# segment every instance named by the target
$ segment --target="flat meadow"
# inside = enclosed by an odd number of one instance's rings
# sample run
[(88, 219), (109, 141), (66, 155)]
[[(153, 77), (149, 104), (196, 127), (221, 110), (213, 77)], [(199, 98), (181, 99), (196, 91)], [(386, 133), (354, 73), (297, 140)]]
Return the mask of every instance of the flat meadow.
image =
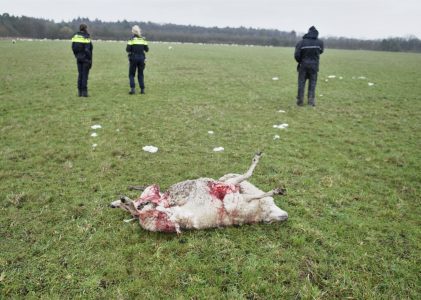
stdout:
[[(295, 103), (297, 75), (292, 48), (187, 44), (151, 43), (145, 73), (146, 95), (128, 95), (128, 63), (123, 42), (94, 42), (94, 61), (89, 80), (89, 98), (78, 98), (76, 86), (77, 69), (68, 41), (19, 41), (1, 40), (0, 48), (0, 298), (95, 299), (416, 299), (421, 297), (421, 54), (334, 50), (327, 48), (321, 58), (316, 107), (297, 107)], [(127, 191), (127, 186), (158, 183), (162, 190), (179, 181), (201, 177), (218, 178), (224, 174), (245, 172), (256, 150), (265, 153), (250, 181), (264, 191), (283, 185), (289, 190), (286, 196), (275, 196), (275, 203), (290, 214), (286, 222), (185, 232), (181, 235), (147, 232), (136, 223), (122, 222), (129, 217), (123, 211), (109, 209), (108, 204), (122, 194), (135, 198), (138, 192)], [(141, 149), (149, 144), (158, 147), (158, 153), (148, 153)], [(285, 130), (272, 127), (284, 123), (289, 125)], [(223, 147), (225, 151), (215, 152), (214, 147)]]

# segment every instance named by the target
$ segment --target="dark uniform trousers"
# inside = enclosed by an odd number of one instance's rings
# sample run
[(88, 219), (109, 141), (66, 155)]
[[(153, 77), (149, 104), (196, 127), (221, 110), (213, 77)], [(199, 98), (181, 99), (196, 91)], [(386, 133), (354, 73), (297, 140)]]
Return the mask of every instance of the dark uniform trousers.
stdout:
[(78, 75), (78, 79), (77, 84), (79, 92), (80, 91), (87, 91), (87, 84), (89, 72), (91, 65), (89, 62), (85, 62), (77, 61)]
[(315, 90), (317, 81), (317, 77), (318, 73), (317, 70), (317, 66), (301, 64), (298, 71), (298, 85), (297, 104), (301, 105), (303, 104), (304, 92), (305, 88), (306, 80), (308, 80), (308, 104), (315, 105)]
[(136, 69), (138, 72), (138, 82), (141, 89), (145, 89), (144, 82), (144, 75), (145, 63), (143, 59), (141, 60), (130, 60), (129, 63), (129, 74), (130, 88), (134, 89), (135, 87), (135, 82), (134, 78), (136, 73)]

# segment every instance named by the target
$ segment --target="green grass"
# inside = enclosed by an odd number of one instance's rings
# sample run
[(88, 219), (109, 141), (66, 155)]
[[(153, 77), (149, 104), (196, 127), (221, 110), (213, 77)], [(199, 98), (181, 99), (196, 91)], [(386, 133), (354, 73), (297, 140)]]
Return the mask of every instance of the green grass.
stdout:
[[(292, 48), (278, 48), (175, 44), (152, 44), (145, 74), (148, 95), (128, 95), (127, 63), (124, 43), (95, 42), (94, 47), (94, 64), (90, 75), (88, 100), (76, 97), (76, 66), (68, 42), (0, 42), (0, 298), (113, 299), (272, 299), (415, 299), (421, 296), (420, 266), (421, 262), (421, 154), (421, 54), (327, 50), (322, 56), (315, 109), (295, 106), (296, 74)], [(283, 184), (288, 190), (288, 196), (275, 198), (276, 203), (290, 214), (289, 221), (279, 224), (262, 224), (198, 231), (185, 231), (182, 236), (147, 232), (135, 223), (122, 223), (128, 216), (122, 211), (109, 209), (107, 205), (122, 193), (135, 198), (137, 194), (126, 190), (127, 185), (159, 183), (163, 190), (175, 182), (200, 177), (219, 177), (229, 172), (245, 172), (256, 149), (266, 152), (250, 181), (265, 191)], [(159, 147), (158, 153), (150, 154), (141, 150), (146, 144)], [(90, 136), (94, 124), (102, 125), (96, 138)], [(271, 126), (288, 122), (289, 128), (283, 131)], [(212, 148), (224, 146), (225, 152), (215, 153)], [(280, 140), (272, 140), (275, 134), (280, 134)], [(324, 81), (330, 74), (338, 77)]]

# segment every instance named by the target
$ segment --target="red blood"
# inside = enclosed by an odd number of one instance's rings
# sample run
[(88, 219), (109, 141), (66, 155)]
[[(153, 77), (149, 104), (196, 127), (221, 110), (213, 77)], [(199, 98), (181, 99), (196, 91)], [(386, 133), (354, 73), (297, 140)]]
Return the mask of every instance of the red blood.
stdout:
[(176, 231), (175, 224), (169, 220), (167, 214), (166, 214), (163, 212), (158, 212), (156, 220), (156, 227), (158, 231), (167, 232), (174, 232)]
[(239, 187), (231, 184), (227, 184), (220, 182), (208, 182), (209, 192), (211, 196), (221, 201), (220, 207), (218, 207), (218, 220), (219, 224), (220, 224), (224, 223), (224, 219), (228, 214), (225, 208), (224, 203), (223, 201), (226, 195), (230, 193), (234, 193), (239, 191)]
[(219, 182), (209, 182), (208, 185), (209, 189), (209, 193), (214, 197), (222, 201), (225, 198), (226, 194), (232, 193), (234, 192), (238, 192), (238, 187), (234, 185), (227, 184)]
[(157, 185), (152, 185), (149, 190), (147, 194), (142, 197), (142, 200), (147, 201), (149, 201), (155, 203), (159, 203), (160, 197), (159, 186)]
[(156, 210), (147, 210), (149, 211), (142, 212), (139, 214), (139, 218), (141, 223), (154, 223), (155, 227), (155, 231), (166, 232), (176, 232), (175, 224), (169, 220), (167, 214), (163, 212)]

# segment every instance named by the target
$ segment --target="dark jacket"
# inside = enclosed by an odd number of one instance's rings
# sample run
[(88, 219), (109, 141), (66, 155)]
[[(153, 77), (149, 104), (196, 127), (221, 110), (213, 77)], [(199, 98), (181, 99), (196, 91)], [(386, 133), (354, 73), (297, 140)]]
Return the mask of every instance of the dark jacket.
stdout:
[(318, 39), (318, 32), (314, 26), (309, 29), (308, 33), (304, 35), (302, 40), (297, 43), (294, 56), (296, 61), (301, 65), (311, 67), (318, 71), (319, 61), (320, 54), (322, 54), (324, 50), (324, 42)]
[(126, 48), (126, 50), (128, 53), (129, 60), (138, 62), (140, 61), (144, 61), (146, 57), (145, 56), (145, 52), (148, 52), (149, 50), (148, 44), (145, 38), (137, 36), (138, 35), (133, 35), (128, 41)]
[(72, 48), (74, 55), (78, 62), (88, 63), (92, 63), (93, 51), (93, 46), (88, 33), (84, 32), (78, 32), (73, 35), (72, 40)]

